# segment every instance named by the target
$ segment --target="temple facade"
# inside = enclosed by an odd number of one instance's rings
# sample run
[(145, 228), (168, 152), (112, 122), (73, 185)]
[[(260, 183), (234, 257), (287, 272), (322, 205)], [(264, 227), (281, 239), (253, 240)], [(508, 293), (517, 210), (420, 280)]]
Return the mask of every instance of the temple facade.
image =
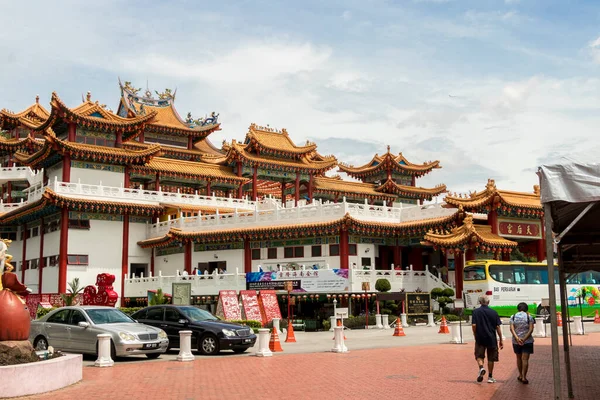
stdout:
[[(399, 268), (426, 272), (427, 266), (444, 264), (457, 271), (456, 286), (460, 289), (463, 262), (479, 255), (507, 259), (516, 248), (524, 256), (544, 259), (539, 190), (529, 194), (498, 190), (491, 180), (484, 191), (467, 195), (447, 195), (444, 203), (423, 204), (448, 191), (443, 183), (433, 188), (418, 187), (416, 179), (441, 167), (439, 160), (416, 164), (389, 150), (359, 168), (339, 161), (334, 155), (321, 155), (315, 143), (295, 144), (287, 130), (251, 124), (242, 141), (230, 140), (219, 147), (210, 142), (209, 134), (221, 129), (219, 115), (213, 112), (202, 118), (181, 117), (175, 107), (176, 92), (167, 89), (162, 93), (136, 88), (129, 82), (119, 83), (120, 96), (116, 113), (87, 94), (80, 105), (70, 108), (53, 92), (48, 110), (38, 102), (21, 112), (0, 111), (0, 197), (0, 236), (11, 239), (13, 259), (23, 282), (36, 293), (64, 293), (73, 278), (79, 277), (83, 285), (93, 284), (99, 272), (116, 275), (115, 290), (122, 296), (133, 296), (126, 287), (153, 289), (154, 277), (201, 273), (205, 276), (220, 275), (219, 279), (204, 280), (201, 294), (217, 294), (219, 290), (244, 286), (246, 273), (292, 269), (393, 270)], [(354, 180), (332, 175), (336, 169)]]

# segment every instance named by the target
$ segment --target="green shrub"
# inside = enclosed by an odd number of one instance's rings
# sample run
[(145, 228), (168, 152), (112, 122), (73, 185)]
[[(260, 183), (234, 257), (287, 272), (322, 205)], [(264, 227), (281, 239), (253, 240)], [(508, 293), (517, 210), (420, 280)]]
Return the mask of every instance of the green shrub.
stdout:
[(145, 307), (122, 307), (118, 308), (120, 311), (129, 316), (133, 315), (136, 312), (140, 310)]
[(399, 309), (399, 305), (397, 303), (393, 302), (390, 303), (392, 304), (387, 305), (387, 307), (391, 312), (393, 314), (397, 314)]
[(450, 322), (456, 322), (460, 321), (460, 317), (456, 315), (452, 314), (448, 314), (446, 315), (445, 316), (447, 321)]
[(375, 289), (379, 292), (387, 292), (391, 290), (391, 286), (390, 282), (386, 279), (382, 279), (384, 278), (376, 280)]
[(392, 312), (391, 310), (387, 308), (383, 308), (382, 310), (381, 308), (381, 314), (385, 314), (389, 315), (393, 313)]
[(262, 322), (254, 320), (230, 320), (232, 321), (227, 321), (229, 322), (236, 323), (247, 326), (254, 329), (255, 328), (257, 329), (262, 328)]
[(50, 312), (56, 309), (58, 307), (46, 308), (38, 307), (37, 313), (36, 315), (36, 319), (42, 318)]
[[(355, 329), (364, 328), (365, 326), (365, 316), (352, 316), (344, 320), (344, 326), (350, 329)], [(374, 314), (369, 314), (369, 325), (373, 325), (376, 323), (376, 319)]]
[(455, 294), (454, 290), (451, 288), (447, 288), (443, 289), (443, 296), (449, 297), (453, 297)]
[(331, 325), (330, 320), (324, 320), (322, 321), (323, 329), (327, 331), (331, 328)]
[(435, 288), (431, 290), (431, 297), (432, 299), (436, 299), (439, 297), (444, 296), (443, 291), (444, 293), (444, 289), (440, 288)]

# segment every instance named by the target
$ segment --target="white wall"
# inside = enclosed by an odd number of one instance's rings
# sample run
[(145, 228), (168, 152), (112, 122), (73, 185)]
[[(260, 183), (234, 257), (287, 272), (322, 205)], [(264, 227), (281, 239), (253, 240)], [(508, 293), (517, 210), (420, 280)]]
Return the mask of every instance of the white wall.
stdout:
[(158, 276), (159, 272), (166, 276), (172, 276), (176, 275), (176, 271), (180, 271), (180, 272), (184, 270), (184, 253), (166, 255), (164, 256), (155, 256), (155, 275)]
[[(193, 252), (192, 259), (192, 271), (201, 262), (226, 262), (227, 273), (235, 273), (237, 267), (240, 273), (244, 272), (244, 249), (233, 249), (232, 250), (206, 251)], [(216, 253), (219, 258), (213, 258)]]
[[(120, 187), (124, 181), (124, 173), (119, 173), (110, 171), (106, 171), (83, 168), (71, 168), (71, 182), (78, 182), (79, 179), (81, 183), (98, 185), (102, 181), (102, 185), (109, 186)], [(61, 180), (61, 176), (59, 176), (59, 181)]]
[[(60, 230), (44, 234), (44, 257), (55, 256), (59, 256), (60, 244)], [(46, 292), (45, 288), (42, 289)]]
[[(311, 257), (312, 245), (304, 245), (304, 253), (305, 257), (299, 258), (284, 258), (284, 247), (277, 247), (277, 259), (268, 259), (268, 248), (261, 248), (261, 260), (252, 260), (252, 270), (256, 272), (258, 269), (258, 265), (261, 265), (264, 271), (272, 270), (276, 270), (277, 263), (283, 266), (291, 263), (295, 263), (299, 265), (304, 265), (307, 267), (317, 264), (323, 268), (328, 264), (330, 269), (336, 269), (340, 267), (340, 256), (329, 256), (329, 245), (322, 245), (322, 255), (318, 257)], [(292, 246), (296, 248), (301, 246)]]
[[(130, 267), (132, 263), (144, 264), (148, 265), (146, 276), (150, 274), (150, 269), (151, 249), (145, 249), (140, 247), (137, 242), (146, 239), (146, 231), (147, 225), (143, 223), (129, 223), (129, 256), (128, 261)], [(131, 275), (131, 269), (129, 266), (129, 276)]]
[(55, 178), (59, 181), (62, 181), (62, 162), (60, 162), (57, 166), (53, 167), (50, 168), (46, 170), (46, 174), (48, 178), (48, 183), (50, 183), (54, 182)]
[(357, 256), (349, 256), (349, 268), (352, 268), (352, 263), (356, 263), (357, 268), (362, 268), (361, 259), (364, 258), (370, 258), (370, 266), (374, 268), (375, 266), (375, 250), (376, 246), (373, 244), (357, 244)]
[(43, 269), (42, 285), (42, 289), (43, 293), (58, 293), (58, 267), (47, 267)]

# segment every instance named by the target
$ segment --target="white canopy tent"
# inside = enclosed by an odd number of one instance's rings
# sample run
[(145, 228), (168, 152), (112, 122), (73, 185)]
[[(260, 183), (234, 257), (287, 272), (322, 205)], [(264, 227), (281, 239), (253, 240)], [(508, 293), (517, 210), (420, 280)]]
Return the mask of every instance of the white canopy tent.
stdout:
[[(546, 249), (548, 264), (549, 291), (551, 314), (551, 332), (554, 384), (554, 398), (558, 400), (562, 399), (560, 372), (560, 362), (556, 306), (556, 297), (554, 281), (554, 246), (556, 245), (558, 256), (562, 321), (568, 321), (568, 313), (565, 275), (590, 270), (600, 271), (600, 163), (583, 163), (568, 160), (561, 164), (540, 166), (538, 171), (541, 189), (541, 201), (544, 206), (544, 213), (546, 237)], [(573, 398), (573, 392), (569, 351), (569, 328), (567, 322), (563, 326), (563, 345), (567, 379), (568, 397)]]

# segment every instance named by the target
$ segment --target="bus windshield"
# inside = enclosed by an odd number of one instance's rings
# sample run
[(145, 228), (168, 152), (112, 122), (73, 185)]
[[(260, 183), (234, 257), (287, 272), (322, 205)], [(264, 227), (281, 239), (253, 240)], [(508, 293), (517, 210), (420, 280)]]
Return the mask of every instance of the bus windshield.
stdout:
[(473, 265), (471, 266), (465, 267), (464, 272), (464, 281), (469, 281), (484, 280), (486, 279), (485, 270), (485, 265)]

